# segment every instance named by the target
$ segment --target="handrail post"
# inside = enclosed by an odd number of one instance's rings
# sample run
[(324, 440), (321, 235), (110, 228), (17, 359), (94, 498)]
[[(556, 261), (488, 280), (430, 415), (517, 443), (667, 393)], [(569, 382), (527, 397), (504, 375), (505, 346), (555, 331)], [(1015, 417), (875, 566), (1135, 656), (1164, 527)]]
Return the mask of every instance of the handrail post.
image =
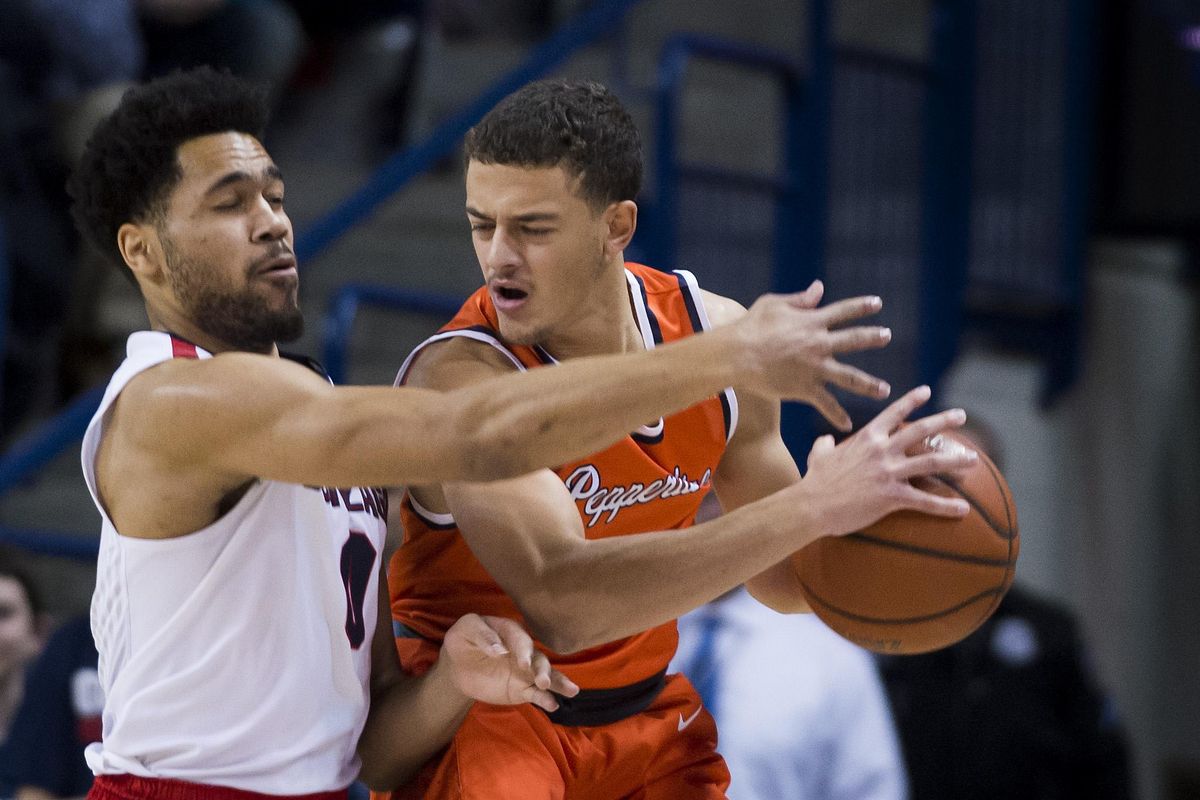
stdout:
[[(790, 238), (795, 249), (794, 260), (785, 262), (786, 253), (778, 253), (772, 287), (777, 292), (802, 291), (811, 280), (825, 277), (826, 235), (829, 207), (829, 135), (832, 101), (833, 66), (832, 14), (829, 0), (810, 0), (807, 33), (808, 69), (803, 102), (791, 123), (793, 127), (788, 132), (788, 154), (798, 177), (798, 189), (791, 220), (794, 232)], [(813, 440), (816, 420), (812, 408), (796, 403), (786, 403), (781, 410), (780, 428), (783, 440), (798, 463), (803, 463)]]
[(297, 256), (303, 261), (316, 257), (341, 235), (365, 219), (405, 184), (452, 151), (457, 143), (473, 125), (506, 96), (563, 62), (579, 48), (611, 30), (631, 8), (644, 0), (602, 0), (579, 14), (538, 46), (513, 70), (499, 78), (465, 108), (440, 125), (419, 144), (401, 151), (384, 162), (363, 185), (315, 221), (297, 240)]
[[(659, 62), (656, 98), (658, 135), (657, 152), (658, 207), (656, 211), (657, 262), (662, 269), (676, 269), (678, 258), (678, 226), (679, 184), (682, 171), (678, 156), (680, 91), (689, 61), (697, 58), (732, 63), (772, 74), (779, 78), (785, 87), (785, 137), (789, 137), (798, 128), (802, 95), (802, 82), (795, 62), (784, 54), (776, 53), (713, 37), (694, 34), (679, 34), (670, 38), (664, 46)], [(797, 149), (790, 141), (785, 143), (783, 192), (784, 203), (797, 196), (796, 183), (799, 177)], [(792, 246), (794, 228), (787, 214), (777, 214), (775, 236), (777, 262), (781, 257), (779, 247)]]
[(1092, 0), (1068, 0), (1067, 45), (1065, 57), (1064, 126), (1063, 171), (1062, 280), (1057, 288), (1066, 307), (1055, 349), (1046, 370), (1040, 397), (1043, 406), (1052, 403), (1070, 386), (1078, 373), (1080, 340), (1083, 334), (1084, 280), (1088, 226), (1087, 216), (1093, 141), (1091, 124), (1095, 89), (1093, 81), (1096, 59), (1095, 31), (1097, 11)]
[(679, 103), (678, 90), (684, 76), (688, 59), (687, 49), (672, 41), (663, 51), (658, 70), (657, 89), (657, 143), (656, 152), (657, 184), (656, 223), (653, 240), (654, 257), (663, 270), (675, 269), (678, 262), (678, 243), (679, 171), (677, 162), (678, 124)]
[(930, 15), (933, 76), (927, 91), (923, 146), (920, 302), (918, 376), (921, 382), (934, 385), (956, 356), (962, 323), (964, 297), (970, 260), (972, 177), (973, 86), (975, 71), (975, 0), (935, 0)]

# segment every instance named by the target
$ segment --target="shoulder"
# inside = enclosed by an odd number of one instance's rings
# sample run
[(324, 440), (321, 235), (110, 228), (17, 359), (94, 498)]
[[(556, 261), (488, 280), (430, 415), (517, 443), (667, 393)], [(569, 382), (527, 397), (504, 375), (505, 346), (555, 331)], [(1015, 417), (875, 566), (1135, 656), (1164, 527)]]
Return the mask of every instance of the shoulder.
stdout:
[(113, 404), (104, 435), (107, 450), (116, 446), (130, 458), (146, 459), (146, 465), (194, 467), (205, 462), (205, 455), (216, 451), (247, 432), (258, 430), (307, 403), (330, 397), (334, 389), (327, 381), (302, 365), (282, 358), (246, 353), (227, 353), (204, 359), (173, 359), (156, 365), (130, 379)]
[(515, 359), (499, 342), (493, 343), (463, 336), (452, 336), (425, 345), (416, 353), (403, 378), (403, 385), (442, 390), (448, 390), (471, 384), (498, 375), (510, 373), (518, 370)]
[(257, 398), (256, 406), (271, 396), (264, 390), (308, 392), (330, 387), (327, 381), (298, 363), (286, 359), (248, 353), (226, 353), (205, 359), (172, 359), (145, 370), (130, 380), (121, 393), (120, 405), (124, 410), (124, 415), (144, 419), (190, 411), (206, 410), (209, 406), (236, 407), (241, 399)]
[(735, 300), (701, 289), (700, 294), (706, 310), (709, 320), (714, 328), (730, 324), (738, 320), (747, 313), (747, 309)]

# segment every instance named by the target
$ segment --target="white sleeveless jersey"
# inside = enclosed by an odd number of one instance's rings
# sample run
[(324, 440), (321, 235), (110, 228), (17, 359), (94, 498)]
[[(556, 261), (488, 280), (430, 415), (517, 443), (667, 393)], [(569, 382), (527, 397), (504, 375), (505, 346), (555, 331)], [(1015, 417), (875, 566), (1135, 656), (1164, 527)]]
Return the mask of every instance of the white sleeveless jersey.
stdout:
[(185, 536), (157, 541), (121, 536), (99, 502), (94, 463), (109, 410), (124, 386), (139, 373), (173, 357), (210, 358), (210, 354), (163, 332), (138, 332), (129, 337), (127, 357), (115, 374), (84, 438), (82, 456), (84, 476), (103, 519), (91, 624), (100, 656), (99, 675), (104, 694), (103, 741), (87, 748), (86, 761), (95, 774), (125, 773), (218, 785), (271, 794), (299, 794), (342, 789), (353, 781), (360, 765), (354, 751), (367, 714), (371, 643), (378, 611), (378, 570), (385, 532), (387, 496), (380, 488), (326, 489), (267, 481), (256, 482), (234, 507), (214, 524)]

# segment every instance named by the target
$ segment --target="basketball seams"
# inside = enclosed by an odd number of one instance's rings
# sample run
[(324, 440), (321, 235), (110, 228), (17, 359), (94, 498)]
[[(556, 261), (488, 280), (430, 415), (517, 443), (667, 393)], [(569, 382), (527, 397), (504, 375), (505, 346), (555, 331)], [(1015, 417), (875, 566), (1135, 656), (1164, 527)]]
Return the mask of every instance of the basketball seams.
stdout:
[(1005, 531), (998, 530), (992, 520), (979, 505), (974, 498), (950, 482), (945, 482), (967, 500), (980, 516), (997, 535), (1006, 540), (1008, 545), (1008, 558), (998, 592), (991, 603), (982, 613), (975, 627), (987, 620), (997, 609), (1013, 578), (1016, 558), (1013, 551), (1017, 540), (1013, 517), (1013, 502), (1005, 483), (998, 473), (998, 469), (989, 459), (983, 458), (982, 463), (986, 467), (996, 489), (1003, 502), (1005, 521)]
[(919, 555), (981, 566), (1007, 568), (1011, 562), (1007, 559), (989, 558), (953, 553), (906, 543), (898, 542), (859, 531), (847, 535), (842, 538), (899, 550)]
[(838, 634), (869, 649), (893, 654), (927, 652), (958, 641), (976, 631), (996, 610), (1012, 582), (1020, 544), (1015, 504), (998, 468), (982, 455), (971, 471), (931, 476), (943, 496), (961, 496), (972, 512), (965, 520), (941, 520), (900, 511), (848, 535), (815, 543), (793, 557), (792, 564), (802, 592), (818, 615)]
[(875, 617), (854, 613), (838, 607), (814, 592), (806, 581), (801, 583), (808, 599), (817, 603), (827, 610), (852, 621), (876, 625), (894, 625), (917, 624), (936, 620), (953, 614), (989, 597), (995, 598), (1004, 594), (1003, 588), (994, 588), (983, 591), (951, 607), (927, 614), (909, 617)]
[(984, 462), (984, 466), (988, 467), (989, 475), (996, 484), (996, 488), (1004, 500), (1006, 523), (1003, 530), (972, 494), (966, 490), (962, 484), (945, 475), (933, 475), (928, 477), (945, 486), (967, 501), (971, 507), (997, 536), (1010, 542), (1014, 539), (1014, 534), (1011, 517), (1009, 513), (1009, 499), (1002, 486), (989, 463)]

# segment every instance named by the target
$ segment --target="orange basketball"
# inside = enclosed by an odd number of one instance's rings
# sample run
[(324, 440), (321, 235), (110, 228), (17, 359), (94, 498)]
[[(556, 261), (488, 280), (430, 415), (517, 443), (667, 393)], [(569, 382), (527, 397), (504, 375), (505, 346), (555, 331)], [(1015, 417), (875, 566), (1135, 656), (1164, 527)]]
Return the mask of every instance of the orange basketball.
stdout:
[[(997, 467), (980, 451), (978, 460), (963, 472), (924, 480), (922, 487), (945, 496), (962, 496), (972, 508), (963, 519), (941, 518), (911, 511), (895, 512), (857, 533), (820, 539), (792, 556), (792, 561), (807, 601), (817, 615), (834, 631), (865, 648), (887, 654), (914, 654), (942, 648), (965, 638), (992, 614), (1013, 581), (1019, 546), (1016, 510), (1008, 485)], [(928, 443), (933, 447), (975, 446), (955, 432), (945, 432)]]

